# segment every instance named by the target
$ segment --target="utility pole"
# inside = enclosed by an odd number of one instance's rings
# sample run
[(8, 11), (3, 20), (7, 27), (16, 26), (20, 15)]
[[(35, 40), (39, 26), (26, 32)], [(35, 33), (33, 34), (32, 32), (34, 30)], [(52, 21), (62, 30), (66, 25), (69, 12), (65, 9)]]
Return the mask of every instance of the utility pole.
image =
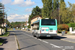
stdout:
[(4, 26), (4, 4), (3, 6), (3, 28)]
[(7, 13), (6, 15), (6, 33), (7, 31)]

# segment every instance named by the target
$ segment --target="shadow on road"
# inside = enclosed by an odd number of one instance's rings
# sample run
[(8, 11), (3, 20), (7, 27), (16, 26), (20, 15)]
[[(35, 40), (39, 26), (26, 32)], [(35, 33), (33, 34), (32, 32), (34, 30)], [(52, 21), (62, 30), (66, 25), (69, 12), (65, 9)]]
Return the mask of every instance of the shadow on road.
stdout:
[(0, 50), (4, 50), (4, 48), (0, 48)]
[(9, 34), (12, 35), (23, 35), (21, 34)]
[(57, 36), (55, 37), (40, 37), (40, 39), (54, 39), (58, 40), (63, 39), (68, 37), (66, 37)]

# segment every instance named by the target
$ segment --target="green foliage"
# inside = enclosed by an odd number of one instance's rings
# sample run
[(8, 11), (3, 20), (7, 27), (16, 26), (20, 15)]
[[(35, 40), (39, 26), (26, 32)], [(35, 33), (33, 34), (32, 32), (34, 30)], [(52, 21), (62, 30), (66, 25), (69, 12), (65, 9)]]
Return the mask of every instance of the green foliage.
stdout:
[(61, 3), (65, 1), (64, 0), (60, 0)]
[(73, 23), (72, 22), (71, 27), (75, 27), (75, 23)]
[(0, 3), (0, 7), (3, 7), (3, 5), (4, 4)]
[(42, 16), (41, 7), (40, 9), (37, 5), (35, 8), (34, 7), (30, 16), (29, 15), (29, 19), (28, 22), (30, 26), (31, 20), (32, 18), (38, 15), (41, 16)]
[(41, 9), (37, 6), (34, 8), (33, 9), (31, 15), (36, 16), (36, 15), (40, 15), (41, 17)]
[(24, 26), (25, 22), (12, 22), (11, 24), (11, 28), (14, 28), (19, 27), (20, 28)]
[(3, 22), (4, 24), (4, 17), (5, 17), (3, 13), (3, 9), (2, 11), (4, 5), (1, 3), (0, 4), (0, 26)]
[(28, 28), (30, 28), (30, 25), (28, 25)]
[(68, 23), (67, 25), (70, 27), (75, 27), (75, 23)]
[(57, 10), (55, 9), (59, 8), (59, 0), (54, 0), (53, 5), (53, 10)]
[(68, 31), (69, 27), (67, 24), (62, 24), (58, 25), (58, 32), (61, 32), (63, 30)]
[(0, 37), (5, 37), (9, 36), (9, 32), (4, 33), (6, 34), (0, 35)]
[(65, 2), (61, 2), (63, 3), (60, 3), (60, 9), (59, 14), (60, 12), (61, 19), (64, 24), (70, 21), (70, 19), (68, 13), (69, 12), (67, 8), (66, 9), (66, 5)]
[(52, 8), (52, 0), (42, 0), (43, 4), (42, 13), (42, 17), (45, 18), (51, 18)]

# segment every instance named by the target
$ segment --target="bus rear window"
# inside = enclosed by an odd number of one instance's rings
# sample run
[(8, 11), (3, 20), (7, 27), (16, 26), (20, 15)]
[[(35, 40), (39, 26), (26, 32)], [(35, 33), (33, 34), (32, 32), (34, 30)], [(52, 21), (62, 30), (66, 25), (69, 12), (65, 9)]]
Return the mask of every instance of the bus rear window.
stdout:
[(42, 19), (41, 24), (42, 25), (56, 25), (55, 20), (56, 19)]

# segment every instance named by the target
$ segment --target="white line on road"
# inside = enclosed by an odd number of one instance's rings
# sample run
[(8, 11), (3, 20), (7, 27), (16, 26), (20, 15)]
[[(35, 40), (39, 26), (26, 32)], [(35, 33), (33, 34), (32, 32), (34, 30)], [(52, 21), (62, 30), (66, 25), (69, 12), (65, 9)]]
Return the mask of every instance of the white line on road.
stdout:
[(52, 46), (58, 48), (62, 48), (58, 46), (51, 43), (49, 44), (52, 45)]
[(56, 45), (43, 40), (39, 39), (36, 38), (30, 35), (26, 34), (24, 35), (26, 35), (33, 38), (38, 40), (47, 44), (49, 44), (57, 48), (62, 48)]

